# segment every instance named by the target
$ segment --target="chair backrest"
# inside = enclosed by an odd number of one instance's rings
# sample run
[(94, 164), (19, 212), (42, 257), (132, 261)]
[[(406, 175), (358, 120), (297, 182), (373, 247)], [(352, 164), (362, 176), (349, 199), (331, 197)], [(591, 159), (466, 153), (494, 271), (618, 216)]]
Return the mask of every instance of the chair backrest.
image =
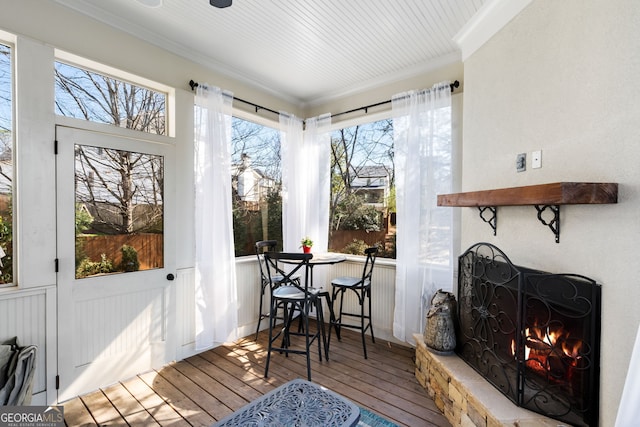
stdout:
[(264, 285), (270, 282), (265, 266), (264, 265), (263, 256), (264, 252), (275, 251), (277, 246), (277, 240), (265, 240), (263, 241), (259, 241), (255, 243), (255, 250), (258, 261), (262, 283)]
[(367, 257), (364, 265), (362, 279), (362, 286), (366, 286), (370, 285), (374, 266), (377, 255), (379, 248), (376, 246), (366, 248), (364, 252)]
[[(265, 265), (269, 279), (273, 287), (273, 282), (272, 278), (275, 276), (282, 276), (279, 279), (281, 283), (286, 283), (295, 286), (306, 294), (308, 293), (310, 274), (309, 260), (314, 257), (312, 253), (292, 253), (271, 251), (264, 254)], [(290, 268), (284, 269), (280, 268), (279, 263), (287, 264)], [(296, 277), (304, 275), (304, 281), (296, 279)]]

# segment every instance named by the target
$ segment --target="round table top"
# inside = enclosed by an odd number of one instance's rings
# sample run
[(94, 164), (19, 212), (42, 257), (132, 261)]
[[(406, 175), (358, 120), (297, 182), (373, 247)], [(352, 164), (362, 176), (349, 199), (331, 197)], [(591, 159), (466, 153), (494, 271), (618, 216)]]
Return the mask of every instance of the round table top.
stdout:
[[(313, 257), (309, 260), (309, 264), (314, 265), (330, 264), (334, 264), (346, 261), (346, 257), (345, 254), (329, 252), (312, 252)], [(295, 261), (282, 259), (281, 262), (287, 264), (297, 264), (301, 261)]]
[(342, 262), (346, 260), (346, 256), (340, 253), (326, 252), (317, 252), (319, 253), (312, 252), (313, 256), (309, 261), (310, 264), (333, 264)]

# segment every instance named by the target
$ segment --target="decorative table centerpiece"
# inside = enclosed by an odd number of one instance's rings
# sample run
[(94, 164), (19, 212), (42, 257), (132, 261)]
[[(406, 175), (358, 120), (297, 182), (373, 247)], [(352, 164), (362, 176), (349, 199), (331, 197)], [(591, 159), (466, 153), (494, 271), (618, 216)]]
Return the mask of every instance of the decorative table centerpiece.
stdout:
[(302, 247), (304, 253), (309, 253), (311, 252), (311, 248), (313, 245), (313, 241), (307, 236), (305, 236), (305, 237), (301, 239), (301, 249)]

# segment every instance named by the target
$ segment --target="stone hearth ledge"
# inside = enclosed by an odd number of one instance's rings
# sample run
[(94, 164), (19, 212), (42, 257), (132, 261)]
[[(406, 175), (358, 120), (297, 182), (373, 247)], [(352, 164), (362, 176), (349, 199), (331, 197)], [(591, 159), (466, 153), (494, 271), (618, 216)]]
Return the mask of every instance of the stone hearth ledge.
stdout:
[(415, 375), (419, 382), (427, 391), (430, 397), (434, 399), (436, 405), (454, 427), (570, 427), (565, 423), (536, 413), (517, 406), (485, 380), (472, 368), (456, 355), (437, 355), (428, 350), (424, 342), (424, 337), (420, 334), (413, 334), (416, 342), (416, 362)]

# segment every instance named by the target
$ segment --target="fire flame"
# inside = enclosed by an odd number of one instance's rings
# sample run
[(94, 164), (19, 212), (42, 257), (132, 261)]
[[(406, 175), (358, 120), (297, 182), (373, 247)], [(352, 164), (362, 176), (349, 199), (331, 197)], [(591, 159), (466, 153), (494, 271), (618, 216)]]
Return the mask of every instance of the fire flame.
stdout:
[[(574, 370), (569, 367), (576, 367), (581, 359), (580, 352), (582, 348), (582, 340), (570, 340), (570, 333), (562, 328), (553, 329), (548, 326), (541, 328), (533, 326), (525, 329), (525, 345), (524, 352), (526, 366), (538, 372), (559, 380), (570, 381), (571, 373)], [(516, 354), (516, 345), (515, 340), (511, 340), (511, 352), (514, 357)]]

